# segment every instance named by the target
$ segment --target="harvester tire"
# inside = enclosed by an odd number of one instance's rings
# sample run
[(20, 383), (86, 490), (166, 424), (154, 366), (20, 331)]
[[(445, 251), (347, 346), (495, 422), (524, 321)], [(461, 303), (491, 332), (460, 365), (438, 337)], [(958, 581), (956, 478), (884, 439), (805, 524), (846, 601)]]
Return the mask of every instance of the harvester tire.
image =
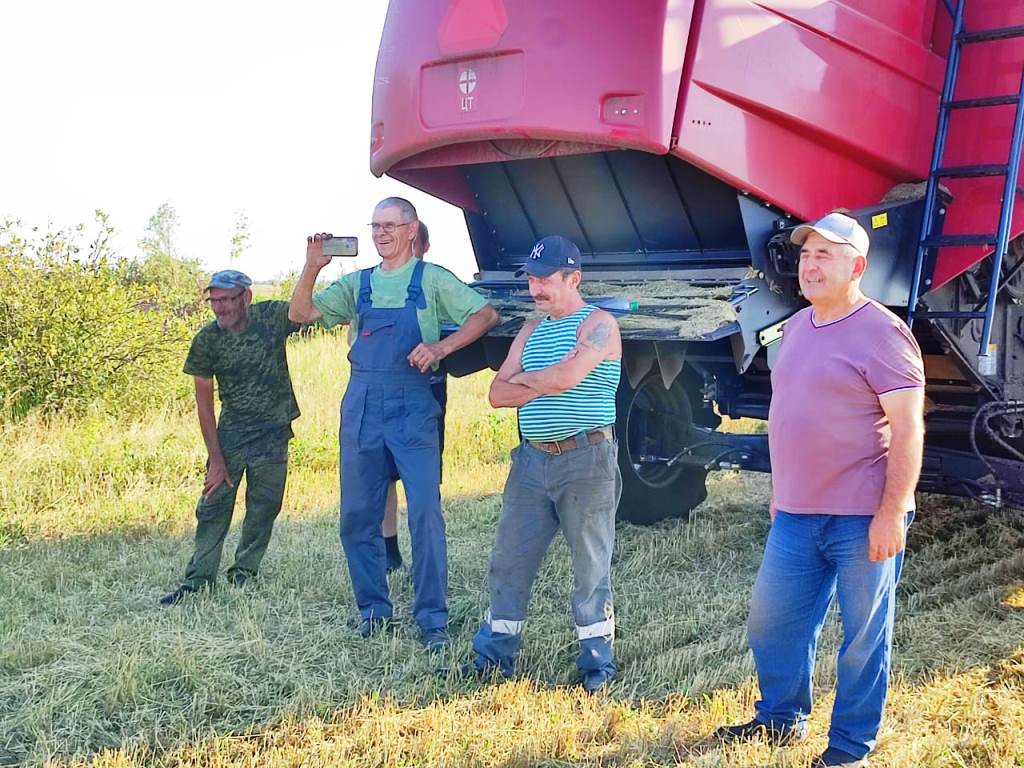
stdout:
[(686, 447), (682, 436), (693, 420), (693, 409), (681, 374), (666, 391), (659, 371), (655, 368), (633, 390), (624, 376), (617, 393), (617, 421), (616, 428), (619, 444), (618, 460), (623, 484), (617, 517), (621, 521), (644, 525), (670, 518), (688, 518), (690, 511), (706, 498), (706, 469), (679, 464), (669, 467), (666, 462), (649, 461), (652, 451), (668, 459)]

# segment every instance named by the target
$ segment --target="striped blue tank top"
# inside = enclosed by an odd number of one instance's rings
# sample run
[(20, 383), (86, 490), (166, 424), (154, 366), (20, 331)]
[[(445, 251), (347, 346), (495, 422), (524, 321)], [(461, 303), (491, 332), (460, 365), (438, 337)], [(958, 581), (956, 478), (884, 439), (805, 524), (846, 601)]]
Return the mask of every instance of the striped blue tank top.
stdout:
[[(619, 381), (621, 368), (621, 360), (603, 360), (578, 385), (563, 393), (539, 397), (519, 407), (519, 425), (524, 439), (539, 441), (561, 440), (580, 432), (615, 423), (616, 417), (615, 396)], [(558, 363), (576, 346), (578, 329), (583, 322), (596, 308), (590, 304), (577, 311), (557, 320), (546, 318), (540, 322), (527, 341), (522, 356), (522, 364), (525, 372), (533, 372)]]

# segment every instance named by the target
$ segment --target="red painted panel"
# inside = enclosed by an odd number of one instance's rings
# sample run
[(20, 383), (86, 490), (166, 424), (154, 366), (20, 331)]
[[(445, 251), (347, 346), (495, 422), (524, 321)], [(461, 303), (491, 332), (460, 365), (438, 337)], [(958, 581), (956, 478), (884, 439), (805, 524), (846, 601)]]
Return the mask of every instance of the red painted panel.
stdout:
[[(677, 154), (805, 219), (838, 206), (856, 207), (876, 202), (895, 181), (926, 176), (934, 127), (919, 116), (933, 114), (942, 78), (943, 60), (927, 51), (919, 31), (904, 18), (879, 13), (879, 17), (902, 23), (897, 29), (841, 3), (748, 2), (744, 0), (708, 0), (704, 6), (691, 74), (680, 98)], [(914, 32), (919, 39), (908, 38), (904, 32)], [(858, 5), (887, 5), (864, 1)]]
[(503, 0), (453, 0), (446, 12), (438, 30), (438, 43), (441, 53), (447, 55), (495, 47), (504, 35), (508, 25), (508, 18)]
[[(627, 147), (662, 153), (669, 150), (693, 0), (561, 0), (552, 4), (521, 0), (391, 0), (378, 57), (373, 102), (371, 168), (377, 176), (419, 153), (466, 142), (488, 142), (494, 139), (542, 139)], [(498, 5), (508, 16), (504, 28), (491, 22)], [(473, 70), (473, 94), (463, 93), (465, 71)], [(454, 18), (463, 18), (457, 34), (450, 31)], [(479, 5), (481, 16), (459, 16)]]
[[(950, 26), (942, 0), (569, 0), (543, 4), (530, 0), (391, 0), (378, 59), (371, 134), (371, 169), (377, 174), (391, 172), (434, 194), (461, 199), (456, 176), (441, 168), (473, 162), (624, 147), (656, 153), (675, 152), (701, 168), (804, 219), (839, 206), (854, 207), (875, 203), (894, 183), (924, 179), (930, 157)], [(950, 132), (946, 163), (1006, 162), (1012, 107), (957, 114)], [(1024, 62), (1024, 40), (969, 45), (963, 58), (959, 97), (1013, 93)], [(949, 209), (946, 232), (993, 232), (999, 203), (999, 179), (950, 181), (956, 199)], [(968, 29), (1024, 24), (1024, 3), (1019, 0), (968, 0)], [(937, 264), (937, 283), (948, 280), (985, 255), (976, 249), (944, 249)], [(1015, 233), (1024, 229), (1024, 199), (1015, 217)]]

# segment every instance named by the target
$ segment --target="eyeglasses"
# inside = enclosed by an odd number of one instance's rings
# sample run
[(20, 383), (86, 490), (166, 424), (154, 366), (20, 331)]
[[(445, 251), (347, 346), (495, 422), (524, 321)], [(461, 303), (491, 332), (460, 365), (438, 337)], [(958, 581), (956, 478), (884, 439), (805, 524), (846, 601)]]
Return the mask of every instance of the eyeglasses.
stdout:
[(389, 235), (394, 234), (398, 227), (401, 227), (413, 223), (412, 221), (408, 222), (397, 223), (393, 222), (386, 222), (382, 223), (374, 222), (370, 223), (369, 225), (373, 234), (379, 233), (382, 231)]
[(245, 292), (244, 288), (243, 290), (231, 296), (217, 297), (218, 298), (209, 297), (205, 300), (210, 306), (217, 306), (233, 302), (241, 297)]

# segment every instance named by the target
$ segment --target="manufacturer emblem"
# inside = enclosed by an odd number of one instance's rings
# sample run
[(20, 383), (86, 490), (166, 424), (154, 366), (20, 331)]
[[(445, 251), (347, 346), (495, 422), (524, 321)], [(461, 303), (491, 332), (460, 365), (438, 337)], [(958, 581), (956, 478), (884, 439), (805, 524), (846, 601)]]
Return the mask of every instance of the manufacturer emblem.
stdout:
[(465, 112), (472, 111), (474, 107), (475, 96), (472, 95), (475, 90), (477, 83), (477, 77), (475, 71), (470, 67), (465, 67), (459, 73), (459, 77), (458, 84), (461, 95), (460, 104), (461, 111)]

